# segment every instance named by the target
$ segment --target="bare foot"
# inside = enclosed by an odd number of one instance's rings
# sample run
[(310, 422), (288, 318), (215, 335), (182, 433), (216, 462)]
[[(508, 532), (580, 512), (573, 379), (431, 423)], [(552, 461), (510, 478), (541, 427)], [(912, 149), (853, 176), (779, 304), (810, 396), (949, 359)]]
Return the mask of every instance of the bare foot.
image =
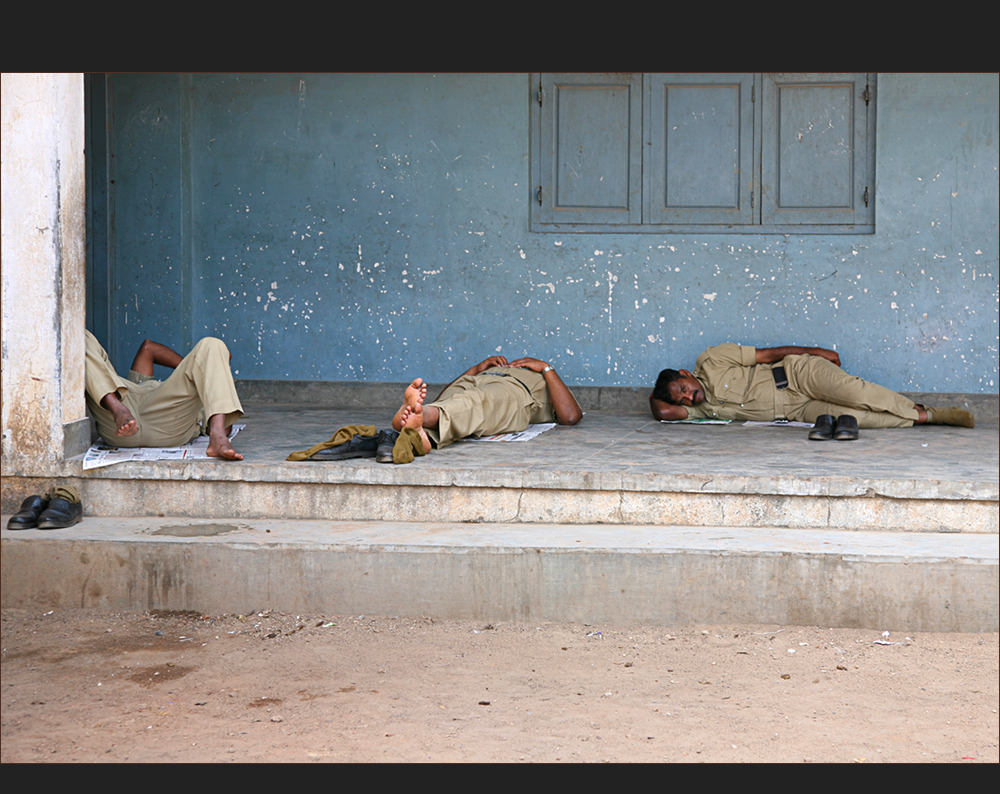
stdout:
[(112, 392), (107, 395), (101, 400), (101, 404), (112, 413), (116, 427), (116, 436), (121, 437), (129, 437), (135, 434), (138, 430), (138, 426), (136, 420), (128, 409), (121, 401), (116, 394)]
[(409, 408), (412, 412), (417, 406), (421, 406), (426, 398), (427, 386), (420, 378), (416, 378), (412, 382), (405, 390), (403, 403), (396, 413), (392, 421), (392, 426), (394, 430), (399, 431), (403, 428), (403, 421), (402, 416), (404, 409)]
[(239, 453), (235, 450), (227, 437), (216, 440), (210, 434), (210, 439), (206, 454), (210, 457), (215, 457), (227, 460), (239, 461), (243, 460), (243, 455)]
[(405, 405), (402, 410), (402, 417), (403, 427), (415, 429), (419, 435), (423, 444), (425, 454), (431, 452), (431, 442), (423, 427), (423, 406), (419, 404), (412, 409)]
[(229, 429), (224, 424), (224, 414), (216, 414), (209, 419), (209, 442), (206, 453), (209, 457), (215, 457), (227, 460), (242, 461), (244, 456), (236, 451), (229, 440)]
[(217, 438), (215, 433), (210, 433), (210, 439), (206, 454), (210, 457), (215, 457), (227, 460), (239, 461), (243, 460), (243, 455), (237, 452), (233, 447), (227, 436), (223, 435), (221, 438)]
[(120, 412), (113, 412), (116, 424), (116, 436), (121, 437), (129, 437), (135, 434), (138, 430), (137, 422), (131, 414), (128, 409), (122, 406)]

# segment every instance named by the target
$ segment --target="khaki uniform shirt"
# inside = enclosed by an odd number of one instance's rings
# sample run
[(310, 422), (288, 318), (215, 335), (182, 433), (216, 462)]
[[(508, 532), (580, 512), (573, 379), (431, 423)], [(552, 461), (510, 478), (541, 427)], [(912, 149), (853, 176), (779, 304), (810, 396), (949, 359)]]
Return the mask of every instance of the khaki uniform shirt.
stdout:
[(706, 399), (701, 405), (687, 407), (689, 419), (708, 418), (734, 420), (769, 421), (784, 417), (783, 401), (777, 401), (778, 392), (771, 371), (773, 364), (756, 364), (756, 347), (725, 343), (707, 349), (698, 357), (693, 375), (704, 387)]
[(529, 392), (534, 402), (528, 424), (545, 423), (551, 423), (556, 421), (554, 406), (544, 376), (527, 368), (491, 367), (480, 374), (489, 377), (510, 377), (520, 382)]

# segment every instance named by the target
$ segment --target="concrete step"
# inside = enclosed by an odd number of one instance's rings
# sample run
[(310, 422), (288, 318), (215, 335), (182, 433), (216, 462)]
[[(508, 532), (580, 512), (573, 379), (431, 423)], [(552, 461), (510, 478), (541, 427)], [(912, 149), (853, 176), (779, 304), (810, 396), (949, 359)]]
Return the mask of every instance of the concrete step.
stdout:
[[(540, 473), (506, 470), (476, 473), (416, 468), (404, 474), (347, 463), (334, 469), (327, 464), (299, 464), (294, 477), (272, 467), (241, 466), (239, 478), (207, 477), (199, 464), (124, 464), (111, 476), (66, 479), (81, 487), (89, 516), (180, 516), (189, 518), (300, 519), (459, 522), (587, 523), (668, 525), (678, 521), (695, 526), (770, 527), (998, 534), (997, 500), (971, 486), (958, 492), (935, 483), (917, 489), (912, 482), (895, 480), (820, 478), (777, 479), (703, 475), (666, 477), (552, 471)], [(43, 491), (48, 483), (39, 482), (21, 492)]]
[(47, 609), (65, 606), (118, 609), (190, 609), (208, 613), (241, 613), (268, 608), (292, 613), (375, 614), (485, 620), (566, 621), (598, 624), (607, 621), (668, 625), (739, 622), (869, 628), (899, 631), (998, 631), (998, 547), (996, 535), (702, 526), (409, 522), (251, 519), (235, 517), (208, 520), (179, 516), (116, 518), (87, 516), (79, 525), (60, 531), (2, 531), (2, 606)]
[(288, 454), (326, 440), (349, 423), (385, 426), (385, 410), (312, 408), (298, 406), (248, 406), (245, 429), (235, 440), (246, 461), (132, 462), (84, 471), (79, 460), (59, 464), (50, 477), (2, 476), (3, 525), (24, 497), (62, 483), (80, 487), (86, 520), (59, 532), (1, 530), (3, 606), (92, 606), (238, 612), (256, 608), (508, 620), (624, 621), (670, 623), (743, 621), (936, 631), (997, 631), (998, 422), (981, 420), (974, 430), (934, 427), (862, 432), (858, 442), (809, 442), (803, 429), (661, 424), (641, 415), (590, 411), (577, 427), (557, 427), (524, 444), (464, 441), (399, 467), (361, 458), (337, 463), (287, 462)]

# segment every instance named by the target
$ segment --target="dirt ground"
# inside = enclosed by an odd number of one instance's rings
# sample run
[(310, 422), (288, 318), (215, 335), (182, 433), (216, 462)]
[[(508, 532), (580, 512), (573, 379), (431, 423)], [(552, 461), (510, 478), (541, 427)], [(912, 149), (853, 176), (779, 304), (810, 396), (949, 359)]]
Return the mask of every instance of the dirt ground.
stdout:
[(2, 611), (2, 762), (917, 762), (998, 763), (998, 634), (912, 634), (811, 627), (745, 626), (677, 627), (485, 623), (363, 616), (294, 615), (265, 612), (235, 615), (59, 609), (55, 611)]

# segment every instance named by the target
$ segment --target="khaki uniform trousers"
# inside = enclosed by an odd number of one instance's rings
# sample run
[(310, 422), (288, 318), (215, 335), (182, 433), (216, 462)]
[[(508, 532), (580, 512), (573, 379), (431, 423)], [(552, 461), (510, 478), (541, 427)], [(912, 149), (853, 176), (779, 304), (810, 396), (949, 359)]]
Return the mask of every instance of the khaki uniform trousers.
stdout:
[(841, 368), (821, 357), (809, 355), (787, 356), (780, 364), (785, 370), (789, 384), (787, 389), (775, 390), (775, 415), (794, 421), (815, 423), (817, 417), (823, 414), (836, 416), (847, 414), (855, 416), (860, 428), (911, 427), (918, 418), (915, 404), (907, 398), (887, 388), (848, 374)]
[[(230, 369), (228, 348), (220, 339), (207, 337), (199, 341), (165, 381), (157, 381), (131, 372), (128, 380), (121, 378), (111, 365), (106, 352), (94, 336), (86, 331), (86, 391), (87, 405), (95, 419), (99, 433), (108, 445), (119, 447), (174, 447), (188, 442), (207, 429), (207, 417), (224, 413), (227, 427), (243, 415)], [(116, 424), (112, 413), (100, 405), (100, 399), (114, 391), (136, 420), (138, 431), (128, 438), (116, 436)]]
[[(432, 405), (439, 410), (438, 428), (426, 428), (426, 432), (439, 449), (468, 436), (478, 437), (522, 431), (527, 428), (540, 404), (525, 385), (514, 377), (494, 375), (487, 373), (471, 376), (462, 376), (449, 386)], [(537, 374), (527, 370), (517, 375), (524, 381)], [(537, 421), (556, 421), (552, 419), (541, 417)]]

